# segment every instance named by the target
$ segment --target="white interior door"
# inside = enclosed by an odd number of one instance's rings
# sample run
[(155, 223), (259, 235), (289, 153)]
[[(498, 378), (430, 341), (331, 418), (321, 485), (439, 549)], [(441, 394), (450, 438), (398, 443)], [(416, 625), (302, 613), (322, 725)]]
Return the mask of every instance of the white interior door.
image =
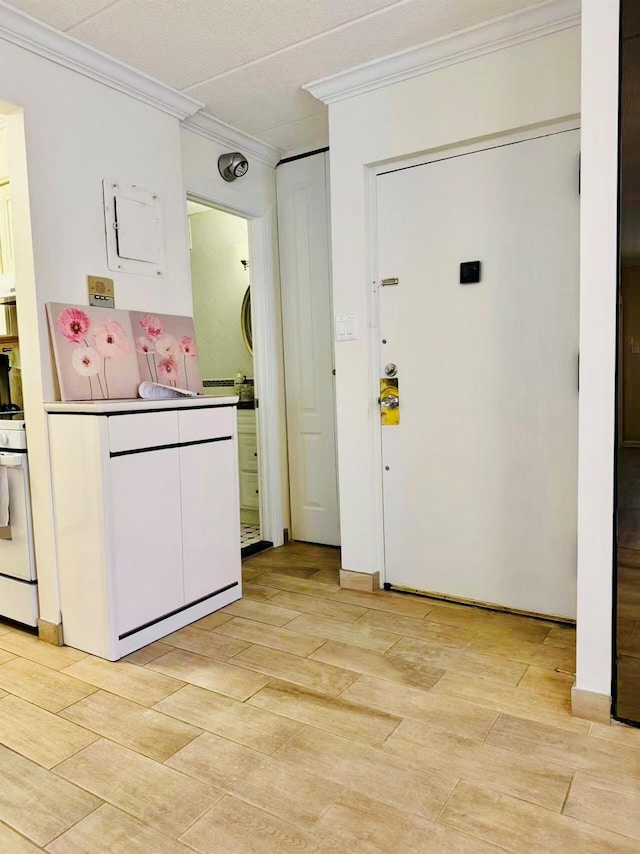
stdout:
[(277, 171), (278, 208), (287, 420), (289, 459), (292, 538), (331, 546), (340, 544), (335, 427), (335, 403), (331, 298), (328, 187), (328, 156), (323, 153), (281, 165)]
[[(380, 364), (395, 363), (399, 369), (400, 425), (382, 427), (386, 583), (399, 586), (545, 614), (575, 617), (577, 465), (579, 254), (578, 131), (569, 131), (379, 175), (377, 182), (379, 279), (397, 277), (400, 283), (380, 290)], [(481, 281), (476, 284), (459, 284), (460, 262), (481, 261)]]

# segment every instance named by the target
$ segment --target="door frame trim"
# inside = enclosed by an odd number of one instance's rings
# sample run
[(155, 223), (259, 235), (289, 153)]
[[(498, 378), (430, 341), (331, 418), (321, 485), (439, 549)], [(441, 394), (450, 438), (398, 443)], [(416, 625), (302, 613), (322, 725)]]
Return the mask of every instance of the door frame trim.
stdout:
[[(377, 180), (380, 175), (480, 152), (484, 150), (496, 148), (575, 130), (581, 130), (580, 115), (571, 115), (561, 120), (538, 124), (514, 131), (510, 131), (450, 146), (443, 146), (421, 154), (402, 157), (371, 164), (367, 169), (365, 187), (367, 216), (368, 274), (368, 292), (369, 324), (372, 333), (370, 337), (370, 372), (372, 401), (378, 401), (381, 370), (380, 348), (379, 275), (377, 262), (378, 246)], [(381, 586), (387, 583), (384, 532), (382, 434), (377, 404), (374, 404), (374, 416), (372, 420), (372, 435), (376, 521), (375, 545)]]
[(188, 185), (185, 189), (185, 226), (187, 228), (186, 199), (247, 219), (252, 275), (252, 322), (254, 331), (253, 354), (255, 384), (260, 407), (256, 411), (256, 425), (259, 461), (260, 521), (262, 539), (271, 542), (275, 547), (284, 545), (284, 495), (283, 474), (285, 470), (286, 458), (280, 439), (284, 431), (280, 416), (284, 409), (278, 347), (279, 333), (279, 289), (277, 280), (276, 227), (276, 213), (274, 205), (238, 196), (232, 189), (227, 193), (221, 190), (219, 198), (214, 198)]

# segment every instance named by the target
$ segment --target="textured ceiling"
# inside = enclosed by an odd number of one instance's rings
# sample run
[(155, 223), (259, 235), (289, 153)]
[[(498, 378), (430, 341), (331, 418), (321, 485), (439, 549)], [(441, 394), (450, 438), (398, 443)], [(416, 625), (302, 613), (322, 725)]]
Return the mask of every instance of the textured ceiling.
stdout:
[(11, 0), (12, 5), (204, 102), (209, 113), (286, 151), (326, 146), (328, 138), (326, 108), (301, 88), (301, 84), (529, 6), (533, 0), (54, 0)]

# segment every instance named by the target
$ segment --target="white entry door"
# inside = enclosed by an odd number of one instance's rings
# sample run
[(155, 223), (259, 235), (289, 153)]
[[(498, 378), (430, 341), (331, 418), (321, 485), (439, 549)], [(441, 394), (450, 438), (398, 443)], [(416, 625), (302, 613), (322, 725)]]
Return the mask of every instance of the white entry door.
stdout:
[(335, 546), (340, 544), (335, 427), (335, 392), (334, 388), (328, 186), (328, 154), (322, 153), (279, 165), (277, 172), (277, 187), (287, 424), (289, 459), (292, 537), (299, 540)]
[[(568, 131), (382, 174), (377, 178), (378, 278), (398, 278), (398, 284), (380, 287), (380, 363), (397, 365), (400, 424), (382, 427), (385, 563), (387, 584), (544, 614), (575, 617), (579, 291), (579, 131)], [(461, 262), (481, 261), (480, 282), (460, 284)]]

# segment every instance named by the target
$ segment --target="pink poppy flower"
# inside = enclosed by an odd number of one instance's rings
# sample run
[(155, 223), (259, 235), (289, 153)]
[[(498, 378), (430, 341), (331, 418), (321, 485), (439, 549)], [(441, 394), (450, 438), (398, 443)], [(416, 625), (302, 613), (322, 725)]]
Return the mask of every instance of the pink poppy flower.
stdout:
[(154, 341), (162, 335), (164, 328), (162, 323), (158, 317), (149, 314), (145, 314), (140, 320), (140, 325), (144, 330), (149, 338)]
[(185, 336), (180, 339), (179, 346), (180, 351), (184, 356), (193, 357), (197, 356), (197, 350), (193, 339)]
[(177, 381), (179, 373), (179, 368), (177, 363), (173, 358), (169, 357), (160, 361), (157, 367), (158, 378), (166, 382)]
[(61, 312), (58, 316), (56, 322), (56, 326), (58, 330), (69, 342), (76, 343), (80, 343), (84, 338), (90, 326), (90, 321), (88, 316), (84, 311), (69, 307)]
[(90, 347), (79, 346), (74, 349), (72, 355), (72, 365), (75, 371), (82, 376), (89, 377), (96, 375), (100, 368), (100, 358), (96, 350)]
[(176, 351), (177, 345), (176, 339), (172, 335), (164, 334), (157, 338), (155, 342), (156, 352), (163, 357), (172, 357)]
[(129, 345), (125, 331), (121, 325), (116, 321), (108, 320), (98, 324), (94, 327), (95, 346), (99, 354), (108, 359), (119, 359), (126, 355), (129, 349)]
[(153, 353), (154, 349), (154, 346), (152, 341), (145, 337), (139, 337), (136, 341), (136, 349), (138, 353), (144, 354), (148, 355)]

